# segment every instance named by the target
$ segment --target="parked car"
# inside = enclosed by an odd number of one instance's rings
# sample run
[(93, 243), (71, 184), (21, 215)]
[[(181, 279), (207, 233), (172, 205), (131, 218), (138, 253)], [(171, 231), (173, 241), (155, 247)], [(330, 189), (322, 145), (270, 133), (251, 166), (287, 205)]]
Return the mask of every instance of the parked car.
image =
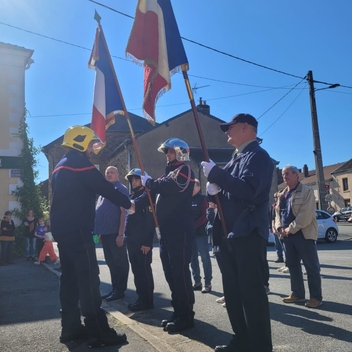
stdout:
[[(322, 210), (316, 210), (316, 218), (318, 226), (318, 239), (323, 239), (327, 242), (332, 243), (336, 241), (338, 236), (338, 227), (335, 222), (332, 216), (327, 212)], [(268, 245), (275, 245), (275, 236), (270, 230), (269, 233)]]
[(316, 210), (316, 218), (318, 225), (318, 239), (325, 239), (325, 241), (331, 243), (336, 241), (337, 240), (338, 232), (338, 228), (333, 218), (328, 212), (321, 210)]
[(346, 221), (352, 216), (352, 206), (348, 206), (348, 207), (341, 208), (341, 209), (333, 214), (332, 215), (335, 221), (337, 222), (341, 220)]

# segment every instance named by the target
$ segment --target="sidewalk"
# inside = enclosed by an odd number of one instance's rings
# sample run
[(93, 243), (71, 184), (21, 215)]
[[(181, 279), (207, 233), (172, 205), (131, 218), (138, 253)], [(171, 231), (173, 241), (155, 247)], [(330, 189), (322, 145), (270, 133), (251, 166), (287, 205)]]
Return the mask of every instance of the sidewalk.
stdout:
[[(91, 351), (84, 341), (76, 343), (61, 344), (59, 340), (61, 325), (59, 294), (59, 279), (60, 271), (59, 266), (51, 264), (35, 265), (31, 262), (27, 262), (24, 258), (14, 259), (14, 264), (6, 266), (0, 268), (0, 352), (26, 352), (30, 351), (43, 352), (54, 351), (52, 352), (71, 351), (78, 352)], [(200, 349), (194, 347), (201, 344), (195, 341), (193, 342), (186, 337), (179, 335), (160, 334), (161, 327), (150, 327), (136, 321), (121, 313), (119, 307), (123, 309), (123, 303), (113, 302), (109, 305), (104, 300), (102, 306), (108, 313), (109, 325), (119, 332), (127, 333), (128, 345), (106, 347), (93, 350), (109, 352), (115, 351), (128, 352), (136, 351), (147, 352), (173, 352), (177, 351), (170, 345), (190, 342), (189, 349), (195, 351), (212, 351), (202, 345)]]

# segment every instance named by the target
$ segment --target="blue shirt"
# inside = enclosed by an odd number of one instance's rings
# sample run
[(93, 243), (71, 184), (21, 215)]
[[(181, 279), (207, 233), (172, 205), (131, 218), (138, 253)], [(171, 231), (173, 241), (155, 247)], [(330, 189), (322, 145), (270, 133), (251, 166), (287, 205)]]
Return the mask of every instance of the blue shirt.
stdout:
[(43, 226), (40, 225), (36, 227), (35, 231), (37, 234), (38, 235), (44, 237), (45, 235), (45, 227), (47, 226), (43, 225)]
[(299, 182), (295, 188), (290, 190), (286, 193), (283, 196), (280, 200), (280, 211), (281, 223), (284, 228), (288, 227), (291, 222), (295, 220), (295, 217), (292, 211), (291, 205), (291, 201), (292, 193), (297, 189)]
[[(107, 199), (101, 196), (100, 196), (96, 202), (95, 219), (95, 223), (94, 234), (105, 235), (118, 233), (120, 224), (120, 220), (121, 212), (120, 207), (115, 205)], [(114, 187), (124, 194), (128, 196), (128, 190), (122, 183), (118, 181), (113, 183)]]

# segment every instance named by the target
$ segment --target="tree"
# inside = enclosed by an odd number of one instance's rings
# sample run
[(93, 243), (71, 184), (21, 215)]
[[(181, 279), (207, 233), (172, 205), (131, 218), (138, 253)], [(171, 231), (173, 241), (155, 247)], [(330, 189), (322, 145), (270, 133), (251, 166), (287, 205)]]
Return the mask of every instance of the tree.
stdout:
[[(14, 214), (18, 219), (25, 219), (28, 210), (33, 210), (36, 218), (43, 216), (43, 212), (47, 210), (47, 202), (45, 198), (41, 196), (39, 186), (34, 183), (38, 173), (35, 169), (37, 164), (36, 155), (40, 153), (40, 148), (35, 147), (33, 139), (28, 137), (28, 126), (26, 122), (27, 110), (25, 109), (24, 114), (19, 125), (19, 137), (22, 142), (22, 149), (20, 155), (20, 163), (21, 175), (20, 177), (23, 184), (20, 188), (19, 186), (14, 193), (21, 206), (21, 209), (15, 209)], [(23, 255), (24, 249), (24, 236), (23, 238), (24, 225), (21, 224), (16, 230), (15, 255), (19, 256)]]

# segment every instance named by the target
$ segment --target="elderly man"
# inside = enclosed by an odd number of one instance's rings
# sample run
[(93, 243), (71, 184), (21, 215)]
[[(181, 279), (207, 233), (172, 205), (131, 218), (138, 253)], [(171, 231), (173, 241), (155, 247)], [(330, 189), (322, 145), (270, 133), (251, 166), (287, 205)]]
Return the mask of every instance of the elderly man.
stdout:
[(304, 305), (309, 308), (316, 308), (322, 304), (322, 297), (321, 278), (319, 268), (319, 263), (316, 246), (316, 242), (318, 235), (318, 228), (316, 220), (314, 191), (311, 188), (299, 182), (299, 172), (296, 167), (288, 165), (283, 168), (282, 173), (283, 179), (287, 186), (285, 189), (278, 194), (278, 201), (276, 209), (276, 215), (275, 226), (284, 242), (286, 253), (286, 265), (290, 270), (291, 288), (292, 294), (282, 300), (286, 303), (294, 303), (305, 300), (305, 291), (300, 261), (302, 260), (307, 272), (308, 284), (310, 294), (310, 298)]
[[(112, 286), (112, 291), (108, 294), (101, 297), (108, 301), (113, 301), (124, 297), (124, 293), (127, 288), (127, 283), (129, 270), (129, 266), (126, 245), (124, 242), (124, 237), (126, 217), (126, 210), (122, 207), (118, 207), (102, 196), (100, 196), (97, 201), (96, 205), (95, 228), (94, 233), (99, 235), (100, 242), (102, 243), (105, 259), (110, 271)], [(117, 168), (113, 166), (108, 166), (105, 172), (105, 178), (114, 185), (115, 189), (128, 196), (128, 190), (119, 180), (119, 172)]]
[(224, 293), (228, 315), (235, 335), (228, 345), (217, 346), (214, 351), (240, 352), (272, 352), (272, 345), (269, 307), (268, 300), (264, 285), (268, 282), (268, 268), (266, 258), (266, 248), (269, 230), (268, 204), (273, 172), (273, 163), (267, 152), (259, 146), (256, 136), (258, 123), (254, 116), (242, 113), (234, 116), (229, 123), (220, 124), (220, 128), (227, 136), (229, 144), (236, 148), (232, 158), (228, 164), (222, 170), (211, 161), (202, 163), (204, 173), (208, 180), (207, 191), (210, 196), (218, 194), (223, 213), (223, 217), (226, 227), (225, 234), (220, 223), (219, 211), (215, 219), (213, 227), (213, 234), (214, 246), (220, 246), (222, 265), (222, 273)]

